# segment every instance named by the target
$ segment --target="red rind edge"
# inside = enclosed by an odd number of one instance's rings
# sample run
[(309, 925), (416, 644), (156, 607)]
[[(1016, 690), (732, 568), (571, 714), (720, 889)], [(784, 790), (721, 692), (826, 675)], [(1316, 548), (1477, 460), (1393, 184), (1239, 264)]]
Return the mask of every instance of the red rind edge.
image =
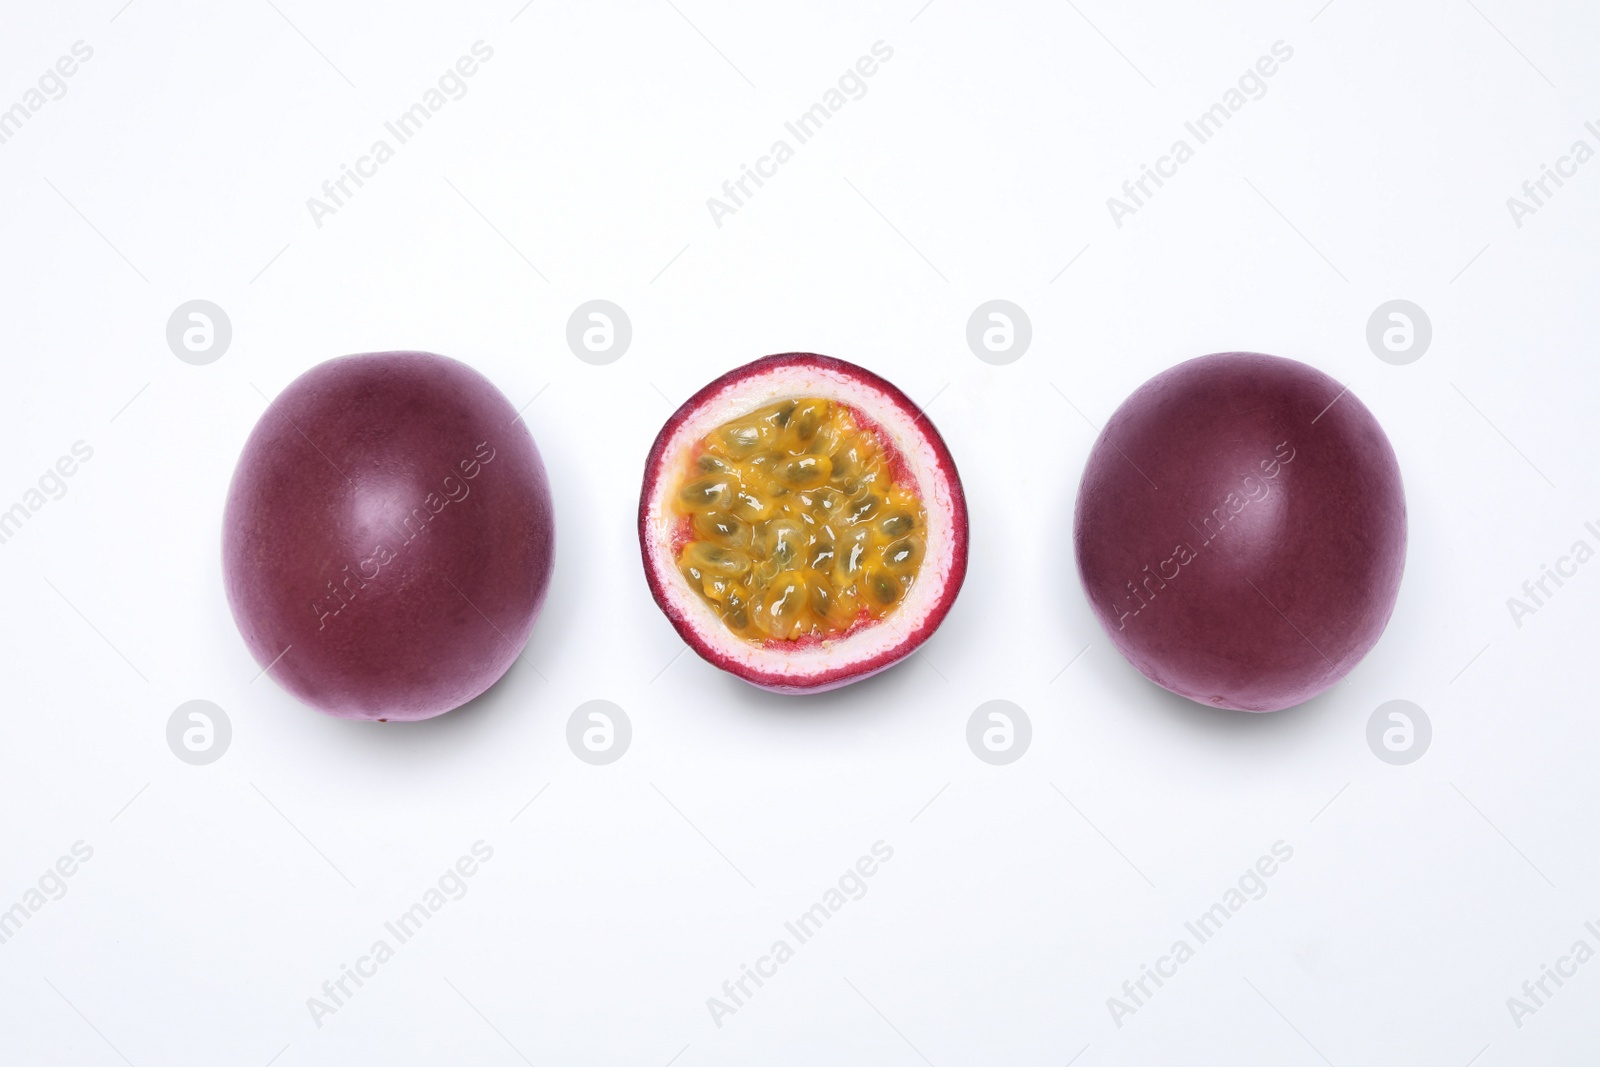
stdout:
[[(761, 688), (776, 692), (797, 693), (823, 692), (867, 678), (908, 657), (935, 632), (948, 613), (965, 579), (968, 550), (968, 517), (963, 488), (953, 459), (936, 428), (904, 393), (887, 380), (851, 362), (812, 353), (785, 353), (766, 356), (727, 372), (703, 387), (675, 411), (659, 432), (646, 459), (638, 516), (642, 566), (653, 598), (684, 641), (704, 660)], [(920, 428), (950, 489), (953, 532), (952, 562), (938, 599), (920, 626), (898, 645), (870, 659), (824, 672), (801, 685), (784, 675), (754, 669), (722, 653), (696, 631), (666, 597), (661, 578), (650, 565), (647, 517), (650, 505), (663, 475), (665, 446), (676, 430), (689, 416), (729, 386), (769, 371), (798, 366), (822, 368), (860, 381), (882, 392)]]

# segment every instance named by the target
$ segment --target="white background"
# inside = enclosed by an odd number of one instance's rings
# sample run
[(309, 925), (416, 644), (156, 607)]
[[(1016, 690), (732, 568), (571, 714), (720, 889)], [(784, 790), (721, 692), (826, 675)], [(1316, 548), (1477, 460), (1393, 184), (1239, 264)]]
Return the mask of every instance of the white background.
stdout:
[[(1600, 120), (1599, 13), (1575, 0), (1178, 4), (838, 3), (772, 13), (706, 0), (596, 5), (513, 0), (382, 11), (287, 0), (5, 3), (0, 107), (10, 107), (78, 39), (94, 56), (0, 151), (0, 509), (12, 505), (79, 439), (95, 454), (1, 549), (0, 908), (11, 907), (80, 839), (94, 855), (0, 950), (0, 1061), (9, 1064), (993, 1064), (1577, 1064), (1594, 1060), (1600, 963), (1589, 963), (1519, 1028), (1505, 1004), (1600, 919), (1594, 661), (1600, 563), (1589, 563), (1519, 629), (1505, 603), (1599, 521), (1593, 339), (1600, 162), (1592, 162), (1518, 229), (1504, 202)], [(525, 414), (552, 475), (559, 526), (555, 584), (523, 661), (472, 706), (424, 724), (376, 726), (319, 716), (259, 676), (223, 600), (218, 527), (233, 462), (268, 398), (324, 358), (395, 347), (441, 351), (483, 370)], [(1212, 712), (1155, 689), (1114, 652), (1090, 615), (1071, 564), (1070, 508), (1095, 429), (1140, 382), (1184, 358), (1230, 348), (1291, 355), (1349, 383), (1389, 432), (1405, 475), (1411, 528), (1405, 577), (1389, 631), (1348, 680), (1304, 707), (1262, 717)], [(972, 507), (972, 568), (958, 604), (925, 653), (871, 681), (810, 700), (767, 695), (711, 669), (684, 648), (646, 593), (633, 526), (643, 454), (672, 408), (720, 371), (786, 349), (826, 352), (879, 370), (927, 406), (958, 460)], [(481, 38), (494, 59), (336, 214), (314, 225), (305, 202)], [(1105, 204), (1279, 39), (1295, 50), (1267, 87), (1120, 229)], [(894, 859), (734, 1016), (715, 1026), (705, 1003), (880, 839)], [(880, 39), (894, 57), (745, 207), (716, 227), (705, 204)], [(319, 1028), (306, 1004), (480, 838), (495, 854), (446, 908)], [(1136, 1014), (1114, 1024), (1107, 1002), (1280, 839), (1294, 858)], [(633, 746), (610, 767), (580, 763), (564, 741), (567, 716), (589, 699), (615, 700), (633, 720)], [(1364, 340), (1368, 315), (1393, 297), (1416, 301), (1433, 320), (1432, 348), (1407, 367), (1381, 363)], [(966, 719), (989, 699), (1014, 700), (1032, 718), (1032, 747), (1012, 766), (986, 766), (966, 747)], [(593, 297), (625, 307), (635, 339), (617, 363), (592, 367), (567, 350), (566, 318)], [(1026, 308), (1035, 339), (1017, 363), (991, 367), (966, 347), (967, 316), (992, 297)], [(235, 339), (219, 362), (192, 367), (166, 347), (167, 316), (194, 297), (225, 308)], [(232, 747), (209, 767), (180, 763), (164, 739), (172, 710), (197, 697), (226, 709)], [(1367, 748), (1367, 717), (1397, 697), (1424, 707), (1435, 734), (1422, 760), (1395, 768)]]

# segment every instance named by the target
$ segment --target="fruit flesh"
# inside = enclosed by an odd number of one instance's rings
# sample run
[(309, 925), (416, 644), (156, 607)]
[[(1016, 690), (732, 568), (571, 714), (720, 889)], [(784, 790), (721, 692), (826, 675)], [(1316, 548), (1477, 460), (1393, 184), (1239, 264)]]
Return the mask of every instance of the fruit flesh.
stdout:
[(683, 525), (676, 559), (682, 576), (734, 634), (756, 642), (835, 638), (888, 616), (914, 586), (926, 547), (925, 511), (908, 479), (896, 476), (897, 458), (868, 422), (847, 405), (814, 396), (774, 402), (717, 427), (700, 441), (680, 477), (671, 502)]

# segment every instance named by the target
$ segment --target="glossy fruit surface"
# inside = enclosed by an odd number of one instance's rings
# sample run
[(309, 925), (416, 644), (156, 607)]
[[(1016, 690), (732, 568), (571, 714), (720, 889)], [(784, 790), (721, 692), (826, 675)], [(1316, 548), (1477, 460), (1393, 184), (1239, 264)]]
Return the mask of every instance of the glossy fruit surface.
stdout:
[(425, 352), (390, 352), (347, 356), (323, 363), (300, 376), (269, 405), (245, 444), (230, 487), (223, 528), (224, 579), (233, 615), (254, 658), (285, 688), (306, 704), (337, 717), (402, 721), (428, 718), (458, 707), (488, 689), (507, 670), (527, 640), (547, 593), (554, 556), (553, 508), (545, 471), (530, 433), (506, 398), (481, 374), (457, 361)]
[(812, 692), (835, 688), (885, 669), (912, 653), (943, 621), (965, 577), (968, 519), (961, 484), (945, 444), (926, 417), (894, 385), (854, 364), (806, 352), (762, 358), (720, 377), (687, 401), (662, 428), (647, 460), (638, 527), (647, 580), (655, 599), (684, 640), (709, 662), (758, 686), (783, 692)]
[(1276, 711), (1305, 701), (1336, 683), (1364, 657), (1382, 634), (1396, 601), (1406, 551), (1406, 510), (1400, 470), (1388, 439), (1368, 409), (1331, 377), (1296, 361), (1253, 353), (1222, 353), (1187, 361), (1147, 381), (1118, 408), (1091, 449), (1076, 504), (1074, 542), (1081, 585), (1113, 643), (1140, 672), (1171, 691), (1207, 705), (1252, 711)]

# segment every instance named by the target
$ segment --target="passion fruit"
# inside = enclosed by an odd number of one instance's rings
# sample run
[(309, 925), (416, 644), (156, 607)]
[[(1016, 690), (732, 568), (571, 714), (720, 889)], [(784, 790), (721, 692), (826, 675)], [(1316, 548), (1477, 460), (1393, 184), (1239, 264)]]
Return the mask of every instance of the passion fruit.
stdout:
[(1406, 511), (1400, 468), (1386, 435), (1367, 407), (1334, 379), (1300, 362), (1258, 353), (1222, 353), (1190, 360), (1156, 376), (1133, 393), (1110, 418), (1090, 452), (1076, 505), (1074, 541), (1082, 587), (1115, 647), (1146, 677), (1170, 691), (1207, 705), (1249, 711), (1274, 711), (1304, 702), (1342, 679), (1375, 646), (1394, 609), (1405, 559)]
[(706, 661), (764, 689), (785, 692), (815, 692), (836, 688), (886, 669), (913, 653), (937, 628), (952, 606), (966, 573), (968, 521), (961, 481), (944, 441), (923, 413), (897, 387), (859, 366), (819, 354), (789, 353), (758, 359), (711, 382), (676, 410), (657, 436), (646, 463), (638, 519), (645, 574), (653, 597), (682, 638)]
[(420, 720), (454, 709), (492, 686), (522, 651), (547, 594), (554, 556), (553, 506), (544, 467), (531, 435), (507, 399), (480, 373), (454, 360), (420, 351), (351, 355), (326, 362), (301, 375), (271, 403), (248, 438), (232, 481), (224, 515), (223, 573), (233, 616), (256, 662), (301, 701), (331, 715), (353, 719)]

